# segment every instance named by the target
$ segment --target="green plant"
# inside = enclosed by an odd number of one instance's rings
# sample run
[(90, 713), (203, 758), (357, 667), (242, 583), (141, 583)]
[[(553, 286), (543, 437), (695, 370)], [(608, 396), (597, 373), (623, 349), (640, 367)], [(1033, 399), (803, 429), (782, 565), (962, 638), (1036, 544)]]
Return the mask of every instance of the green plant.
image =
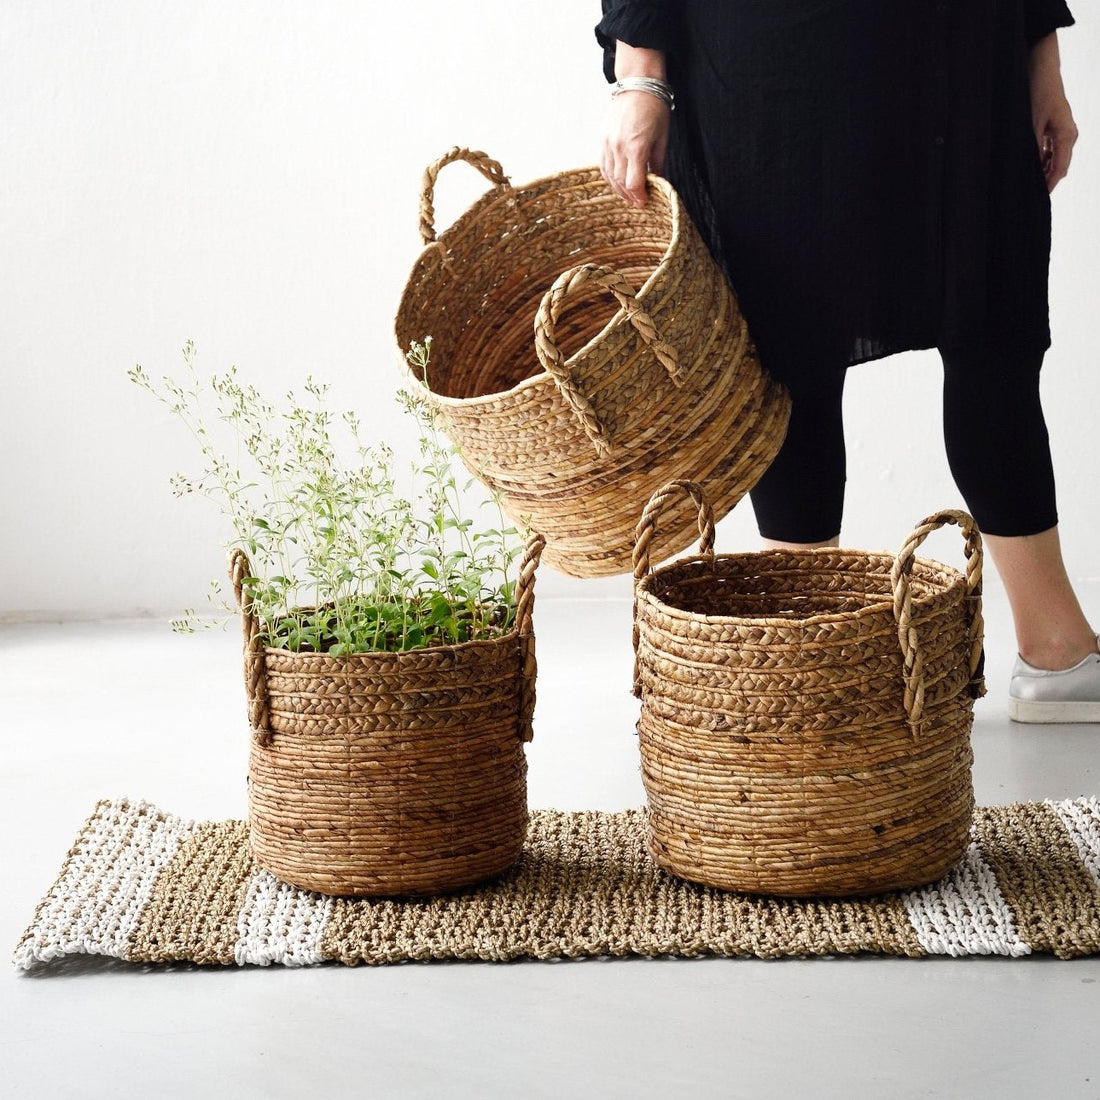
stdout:
[[(399, 390), (398, 401), (414, 420), (419, 434), (419, 455), (411, 471), (411, 491), (401, 493), (392, 450), (385, 443), (365, 444), (359, 419), (348, 411), (338, 417), (327, 408), (328, 386), (307, 377), (302, 400), (292, 390), (280, 408), (239, 378), (236, 368), (201, 380), (193, 344), (190, 340), (183, 349), (186, 372), (182, 380), (166, 376), (156, 384), (139, 364), (127, 372), (130, 380), (156, 397), (193, 433), (205, 466), (195, 478), (181, 473), (170, 480), (177, 496), (198, 493), (216, 501), (232, 523), (233, 536), (226, 546), (247, 551), (253, 574), (244, 583), (268, 645), (295, 651), (340, 655), (377, 650), (396, 651), (494, 636), (510, 629), (515, 615), (512, 569), (522, 543), (515, 528), (507, 525), (496, 497), (493, 526), (479, 527), (463, 513), (462, 500), (474, 482), (456, 479), (453, 447), (439, 432), (433, 410), (420, 388)], [(427, 385), (431, 337), (410, 347), (407, 359)], [(172, 626), (185, 632), (213, 624), (189, 609)], [(343, 430), (355, 460), (343, 462), (336, 435)], [(212, 581), (209, 601), (216, 606), (221, 598), (220, 584)]]

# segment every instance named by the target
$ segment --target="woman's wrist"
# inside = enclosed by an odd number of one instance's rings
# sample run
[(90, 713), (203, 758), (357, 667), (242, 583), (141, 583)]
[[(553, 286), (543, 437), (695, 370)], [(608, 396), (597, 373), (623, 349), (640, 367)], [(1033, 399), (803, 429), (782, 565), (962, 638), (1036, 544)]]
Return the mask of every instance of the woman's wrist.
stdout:
[(628, 77), (646, 77), (666, 81), (667, 77), (665, 54), (659, 50), (631, 46), (619, 40), (616, 44), (615, 59), (615, 75), (618, 80)]

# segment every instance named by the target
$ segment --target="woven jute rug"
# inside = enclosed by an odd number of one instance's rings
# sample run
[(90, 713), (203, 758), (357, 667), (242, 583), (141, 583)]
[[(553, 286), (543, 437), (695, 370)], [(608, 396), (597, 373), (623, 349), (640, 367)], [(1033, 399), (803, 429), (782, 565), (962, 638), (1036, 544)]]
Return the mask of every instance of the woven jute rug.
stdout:
[(78, 837), (58, 878), (14, 953), (15, 966), (28, 969), (76, 954), (102, 955), (133, 962), (299, 966), (333, 960), (349, 964), (438, 959), (514, 960), (614, 956), (805, 956), (868, 953), (908, 956), (1053, 954), (1067, 959), (1100, 951), (1100, 801), (1086, 798), (1068, 801), (1018, 804), (976, 810), (972, 844), (960, 865), (940, 883), (922, 889), (851, 901), (797, 901), (745, 896), (686, 884), (654, 868), (644, 850), (644, 812), (533, 812), (526, 852), (511, 873), (491, 884), (438, 899), (371, 900), (330, 897), (294, 889), (255, 867), (242, 821), (200, 823), (165, 814), (145, 801), (101, 801)]

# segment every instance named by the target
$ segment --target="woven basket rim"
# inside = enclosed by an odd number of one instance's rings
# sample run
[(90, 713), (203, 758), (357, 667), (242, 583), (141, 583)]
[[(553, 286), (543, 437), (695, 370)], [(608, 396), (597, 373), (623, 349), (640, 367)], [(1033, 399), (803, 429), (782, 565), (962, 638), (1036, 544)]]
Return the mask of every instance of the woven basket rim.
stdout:
[[(465, 220), (481, 213), (483, 207), (507, 198), (508, 194), (518, 196), (561, 178), (589, 174), (600, 175), (599, 167), (592, 166), (552, 173), (518, 187), (491, 189), (474, 202), (448, 229), (440, 233), (437, 240), (425, 246), (414, 264), (399, 304), (398, 318), (404, 313), (405, 301), (424, 257), (431, 251), (445, 246), (447, 239)], [(684, 210), (682, 200), (670, 183), (662, 177), (649, 174), (646, 181), (662, 191), (669, 203), (671, 232), (661, 259), (644, 283), (635, 290), (636, 297), (642, 297), (655, 281), (667, 271), (673, 250), (680, 241)], [(469, 397), (455, 397), (442, 394), (427, 386), (434, 402), (444, 407), (461, 407), (465, 409), (495, 402), (505, 396), (517, 395), (546, 383), (551, 378), (545, 370), (540, 371), (506, 389)], [(565, 361), (567, 366), (573, 365), (603, 340), (616, 324), (630, 323), (627, 317), (618, 317), (622, 311), (617, 308), (603, 328)], [(417, 384), (424, 385), (399, 347), (403, 369)]]
[[(710, 560), (709, 555), (697, 554), (659, 566), (638, 581), (635, 587), (635, 600), (644, 600), (671, 617), (687, 622), (727, 625), (748, 624), (771, 627), (816, 626), (867, 618), (888, 611), (893, 614), (894, 601), (892, 593), (884, 593), (882, 598), (856, 611), (849, 610), (817, 613), (805, 616), (743, 615), (706, 614), (690, 611), (667, 602), (651, 590), (652, 582), (685, 566)], [(842, 549), (827, 547), (802, 550), (766, 550), (714, 555), (716, 560), (758, 559), (765, 557), (824, 557), (838, 554), (870, 559), (880, 559), (889, 567), (894, 563), (894, 555), (889, 553)], [(926, 596), (913, 595), (913, 602), (917, 605), (961, 585), (965, 589), (967, 577), (954, 567), (933, 559), (914, 557), (913, 566), (944, 571), (952, 575), (950, 585)]]
[(522, 635), (514, 625), (507, 633), (485, 638), (479, 638), (449, 645), (422, 646), (406, 650), (372, 650), (338, 655), (325, 652), (295, 651), (280, 647), (268, 646), (262, 647), (265, 655), (295, 659), (313, 659), (320, 658), (342, 662), (365, 659), (376, 660), (391, 660), (397, 658), (440, 654), (450, 652), (463, 652), (496, 646), (509, 641), (518, 640)]

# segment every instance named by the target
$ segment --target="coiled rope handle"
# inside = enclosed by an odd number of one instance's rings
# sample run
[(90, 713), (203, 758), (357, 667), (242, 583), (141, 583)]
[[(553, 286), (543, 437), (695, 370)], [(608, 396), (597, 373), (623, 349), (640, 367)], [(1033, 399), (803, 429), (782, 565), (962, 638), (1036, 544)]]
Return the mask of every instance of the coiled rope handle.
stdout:
[(537, 667), (533, 627), (534, 589), (535, 575), (545, 544), (545, 539), (539, 532), (532, 532), (527, 540), (521, 561), (515, 590), (516, 606), (515, 628), (519, 639), (521, 660), (521, 676), (519, 710), (519, 731), (522, 741), (527, 742), (532, 741)]
[(675, 497), (686, 494), (694, 501), (698, 510), (697, 520), (700, 537), (699, 554), (713, 560), (714, 556), (715, 527), (712, 507), (706, 500), (701, 487), (697, 483), (687, 480), (679, 479), (668, 482), (654, 493), (645, 507), (636, 528), (633, 555), (633, 573), (635, 592), (635, 608), (633, 616), (633, 645), (635, 656), (633, 676), (633, 692), (636, 697), (641, 697), (641, 679), (639, 649), (640, 634), (638, 623), (636, 596), (637, 584), (650, 574), (650, 545), (655, 534), (657, 519), (668, 502)]
[(244, 581), (253, 575), (247, 554), (236, 548), (230, 555), (229, 570), (237, 606), (241, 613), (243, 634), (244, 674), (248, 705), (249, 722), (254, 736), (262, 746), (271, 743), (271, 732), (268, 717), (268, 702), (263, 639), (259, 622), (254, 613), (251, 601), (246, 598), (244, 591)]
[(923, 722), (925, 687), (923, 660), (918, 636), (912, 621), (912, 600), (910, 580), (916, 550), (931, 532), (950, 524), (958, 525), (965, 538), (967, 599), (969, 608), (969, 690), (975, 700), (985, 694), (983, 637), (984, 631), (981, 603), (983, 558), (981, 535), (973, 518), (961, 510), (945, 510), (928, 517), (911, 534), (896, 555), (891, 572), (894, 601), (894, 611), (903, 658), (905, 706), (909, 725), (915, 738), (920, 736)]
[(456, 146), (426, 168), (423, 175), (420, 199), (419, 228), (422, 241), (425, 247), (438, 239), (434, 223), (435, 213), (433, 203), (436, 180), (442, 168), (456, 161), (464, 161), (474, 167), (494, 186), (510, 188), (510, 180), (499, 163), (482, 152)]
[(602, 458), (610, 454), (611, 442), (608, 432), (598, 419), (589, 399), (580, 391), (555, 340), (555, 329), (567, 298), (586, 283), (592, 282), (612, 292), (630, 322), (664, 367), (675, 386), (681, 384), (682, 378), (674, 348), (659, 339), (653, 320), (639, 305), (633, 288), (625, 276), (613, 269), (593, 264), (583, 264), (564, 272), (543, 297), (534, 324), (535, 349), (542, 366), (554, 380), (563, 397), (577, 416), (584, 431)]

